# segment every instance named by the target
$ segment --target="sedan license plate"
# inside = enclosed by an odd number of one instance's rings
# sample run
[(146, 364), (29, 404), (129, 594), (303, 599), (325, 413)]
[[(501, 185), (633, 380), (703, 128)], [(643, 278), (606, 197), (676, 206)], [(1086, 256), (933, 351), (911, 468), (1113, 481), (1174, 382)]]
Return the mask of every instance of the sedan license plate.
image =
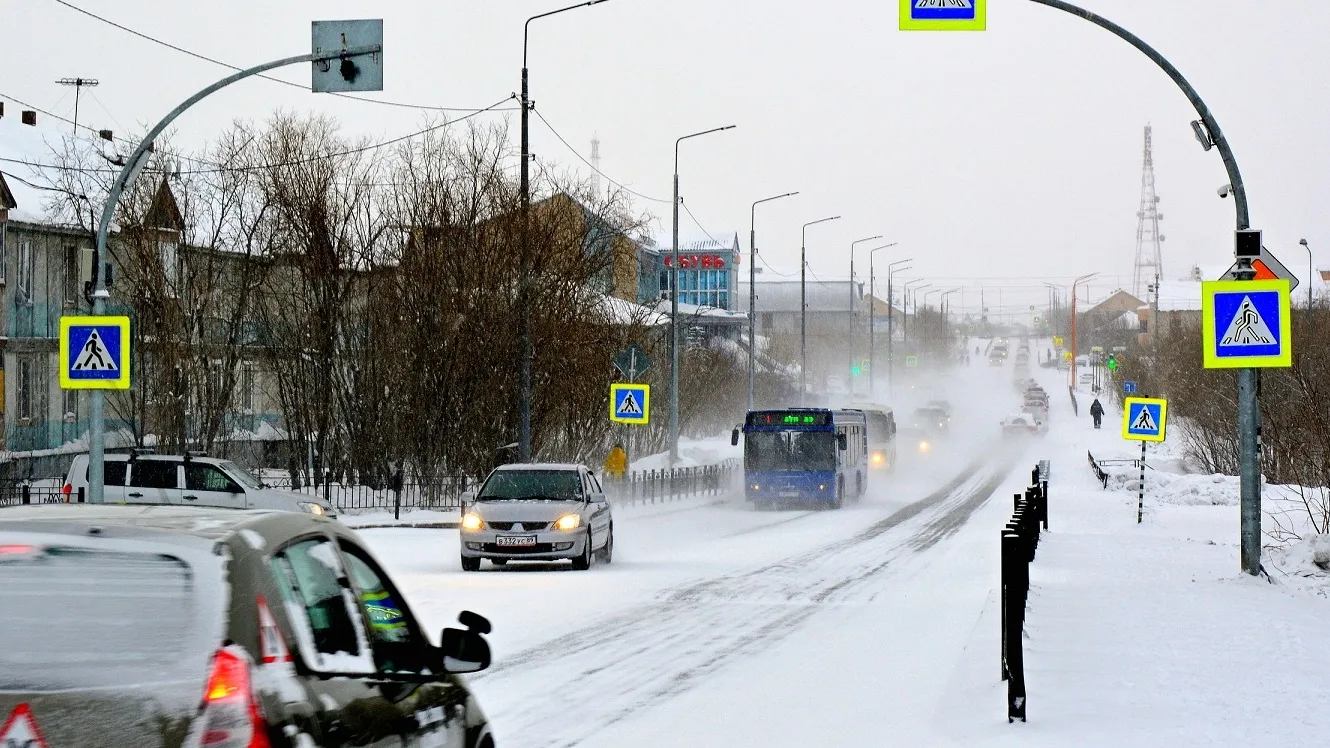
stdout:
[(537, 540), (535, 535), (516, 535), (512, 536), (498, 536), (495, 543), (500, 546), (532, 546), (536, 545)]

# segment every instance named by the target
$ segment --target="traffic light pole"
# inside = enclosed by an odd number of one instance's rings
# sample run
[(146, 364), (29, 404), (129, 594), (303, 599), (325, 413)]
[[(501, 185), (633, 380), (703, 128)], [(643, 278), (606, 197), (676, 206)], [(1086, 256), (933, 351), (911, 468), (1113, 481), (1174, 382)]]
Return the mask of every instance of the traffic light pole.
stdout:
[[(1261, 499), (1260, 424), (1257, 369), (1238, 369), (1238, 428), (1241, 508), (1241, 565), (1244, 572), (1253, 575), (1261, 574)], [(1029, 0), (1033, 2), (1060, 10), (1088, 21), (1116, 35), (1144, 54), (1167, 74), (1188, 99), (1198, 114), (1206, 135), (1219, 153), (1229, 179), (1236, 212), (1236, 227), (1239, 232), (1250, 228), (1249, 208), (1245, 187), (1232, 150), (1214, 116), (1192, 86), (1172, 64), (1153, 48), (1124, 28), (1092, 12), (1061, 0)], [(1240, 280), (1254, 278), (1250, 259), (1238, 258)]]
[[(175, 119), (204, 98), (238, 81), (277, 68), (300, 63), (339, 59), (345, 60), (382, 52), (381, 43), (347, 48), (333, 52), (318, 52), (280, 59), (236, 72), (203, 89), (176, 107), (147, 133), (120, 171), (112, 184), (99, 221), (92, 261), (93, 316), (106, 315), (106, 304), (109, 294), (102, 271), (102, 258), (107, 256), (109, 227), (120, 198), (150, 157), (153, 142)], [(102, 503), (104, 499), (104, 459), (105, 435), (103, 390), (90, 390), (90, 403), (88, 503)]]

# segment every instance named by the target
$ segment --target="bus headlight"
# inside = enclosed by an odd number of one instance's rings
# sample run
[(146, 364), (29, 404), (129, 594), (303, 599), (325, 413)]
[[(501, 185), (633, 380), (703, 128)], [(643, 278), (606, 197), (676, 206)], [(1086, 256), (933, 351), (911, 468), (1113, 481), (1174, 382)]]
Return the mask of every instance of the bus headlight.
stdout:
[(872, 455), (872, 464), (879, 465), (883, 463), (885, 459), (883, 454), (880, 452), (874, 452)]
[(930, 451), (931, 447), (930, 443), (926, 441), (921, 441), (919, 445), (919, 452), (926, 452)]

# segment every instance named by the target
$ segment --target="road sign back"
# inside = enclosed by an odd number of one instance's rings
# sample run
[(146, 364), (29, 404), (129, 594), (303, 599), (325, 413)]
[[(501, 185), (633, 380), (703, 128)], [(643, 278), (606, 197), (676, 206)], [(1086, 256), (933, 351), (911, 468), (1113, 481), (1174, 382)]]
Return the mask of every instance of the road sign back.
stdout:
[(1283, 280), (1260, 281), (1212, 281), (1203, 283), (1202, 311), (1204, 367), (1211, 368), (1291, 367), (1292, 350), (1290, 284)]
[(79, 317), (66, 316), (61, 318), (60, 337), (60, 386), (65, 389), (127, 389), (131, 386), (130, 367), (130, 319), (126, 316), (101, 316)]
[(650, 401), (650, 386), (646, 384), (616, 383), (610, 385), (610, 420), (619, 423), (644, 425), (649, 423)]
[(648, 369), (650, 365), (650, 360), (646, 352), (640, 345), (633, 343), (615, 356), (613, 363), (630, 381), (634, 380)]
[[(1255, 275), (1254, 280), (1287, 280), (1290, 284), (1290, 291), (1296, 288), (1299, 284), (1299, 279), (1290, 271), (1267, 249), (1262, 246), (1259, 257), (1253, 260), (1252, 265)], [(1235, 262), (1225, 273), (1220, 280), (1238, 280), (1239, 265)]]
[(1129, 440), (1161, 442), (1165, 440), (1167, 411), (1167, 401), (1163, 399), (1129, 397), (1124, 400), (1123, 438)]

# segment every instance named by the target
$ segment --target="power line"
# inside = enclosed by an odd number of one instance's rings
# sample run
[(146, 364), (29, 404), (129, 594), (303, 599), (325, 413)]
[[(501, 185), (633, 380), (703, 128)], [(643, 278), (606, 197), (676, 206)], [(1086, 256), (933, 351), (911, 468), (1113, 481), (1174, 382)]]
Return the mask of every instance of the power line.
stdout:
[[(186, 175), (258, 171), (298, 165), (356, 154), (381, 148), (421, 136), (453, 125), (495, 109), (501, 104), (515, 97), (511, 94), (488, 107), (474, 111), (466, 116), (451, 120), (384, 141), (342, 151), (283, 162), (241, 167), (234, 167), (180, 154), (179, 158), (209, 165), (210, 168), (183, 170), (174, 173)], [(82, 167), (34, 162), (22, 159), (0, 157), (0, 161), (15, 163), (35, 168), (52, 169), (85, 173), (118, 173), (119, 169)], [(0, 98), (13, 98), (0, 93)]]
[[(128, 27), (63, 0), (53, 0), (58, 4), (137, 37), (206, 62), (236, 71), (243, 70), (240, 67), (181, 47)], [(444, 112), (465, 112), (486, 111), (469, 108), (440, 107), (369, 98), (334, 92), (330, 95), (362, 102), (402, 108)], [(307, 91), (307, 86), (264, 74), (258, 74), (256, 77)]]
[(722, 243), (717, 240), (705, 229), (697, 218), (691, 212), (686, 202), (681, 197), (680, 204), (686, 213), (697, 227), (700, 230), (716, 245), (721, 245)]
[(598, 169), (582, 156), (579, 151), (568, 143), (566, 139), (549, 123), (540, 111), (533, 108), (537, 116), (557, 139), (580, 160), (595, 172), (612, 184), (628, 193), (649, 201), (668, 204), (670, 200), (655, 198), (633, 190), (624, 185)]

